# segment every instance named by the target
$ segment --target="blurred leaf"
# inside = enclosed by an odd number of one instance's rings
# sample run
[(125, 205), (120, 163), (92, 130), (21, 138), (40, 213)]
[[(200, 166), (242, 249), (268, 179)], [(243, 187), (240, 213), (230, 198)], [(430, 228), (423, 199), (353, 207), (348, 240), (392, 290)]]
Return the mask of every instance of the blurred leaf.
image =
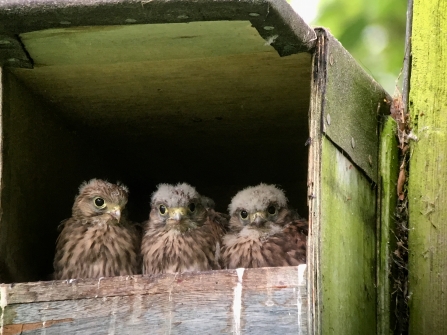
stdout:
[[(326, 27), (343, 45), (365, 69), (369, 73), (390, 93), (394, 92), (395, 83), (403, 64), (405, 37), (406, 13), (406, 0), (391, 1), (387, 0), (366, 1), (362, 0), (320, 0), (318, 15), (312, 23), (313, 25)], [(386, 33), (387, 39), (379, 42), (383, 48), (380, 52), (376, 53), (379, 48), (374, 49), (374, 45), (367, 44), (374, 39), (368, 38), (368, 33), (375, 30), (368, 28), (381, 27)], [(375, 31), (381, 32), (380, 28)]]

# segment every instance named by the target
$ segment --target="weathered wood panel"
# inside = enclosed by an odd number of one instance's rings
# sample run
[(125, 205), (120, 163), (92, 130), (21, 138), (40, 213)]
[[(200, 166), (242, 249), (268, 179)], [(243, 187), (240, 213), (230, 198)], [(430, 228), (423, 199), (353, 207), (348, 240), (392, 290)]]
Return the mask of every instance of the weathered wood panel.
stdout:
[(411, 126), (413, 134), (418, 138), (418, 142), (412, 142), (409, 171), (408, 197), (409, 201), (409, 269), (410, 334), (447, 334), (447, 306), (446, 301), (447, 279), (447, 211), (445, 207), (447, 203), (447, 41), (446, 37), (447, 17), (447, 2), (443, 0), (415, 0), (413, 6), (412, 64), (409, 103), (411, 115)]
[[(0, 3), (0, 36), (16, 36), (25, 32), (64, 27), (111, 25), (127, 25), (151, 23), (188, 23), (198, 21), (249, 21), (265, 40), (275, 35), (274, 40), (270, 42), (281, 56), (285, 56), (304, 51), (311, 50), (315, 42), (315, 33), (294, 11), (287, 2), (280, 0), (242, 0), (238, 1), (212, 0), (187, 1), (179, 0), (144, 1), (126, 0), (85, 0), (81, 1), (63, 0), (54, 1), (42, 0), (27, 1), (19, 0), (11, 0)], [(10, 66), (27, 65), (19, 62), (19, 59), (8, 59), (18, 54), (10, 52), (0, 53), (0, 65), (5, 61)], [(7, 48), (12, 50), (12, 45)]]
[(388, 95), (373, 78), (367, 75), (345, 48), (333, 37), (329, 33), (321, 34), (321, 38), (325, 38), (326, 50), (325, 54), (326, 78), (323, 116), (323, 130), (331, 139), (338, 146), (375, 182), (377, 182), (379, 137), (378, 136), (378, 116), (388, 111), (387, 105)]
[(394, 233), (395, 225), (394, 213), (397, 205), (397, 180), (399, 169), (398, 147), (396, 123), (391, 117), (386, 117), (382, 126), (380, 142), (379, 160), (379, 185), (380, 195), (379, 202), (380, 214), (378, 218), (379, 224), (378, 258), (377, 267), (378, 305), (378, 334), (383, 335), (389, 335), (390, 331), (393, 327), (394, 304), (392, 295), (394, 283), (391, 278), (392, 254), (396, 249), (396, 237)]
[(320, 316), (321, 302), (321, 295), (320, 257), (321, 240), (320, 238), (321, 216), (321, 157), (322, 129), (321, 130), (323, 104), (326, 81), (326, 59), (325, 54), (326, 46), (325, 39), (320, 37), (316, 45), (316, 49), (313, 56), (310, 109), (309, 116), (309, 150), (307, 183), (308, 189), (309, 223), (309, 230), (307, 256), (308, 269), (308, 296), (312, 299), (308, 309), (309, 317), (309, 334), (321, 334), (321, 320)]
[(0, 298), (2, 309), (3, 334), (18, 334), (22, 331), (26, 334), (94, 334), (145, 334), (149, 330), (154, 334), (202, 334), (223, 333), (246, 334), (283, 334), (288, 333), (307, 334), (307, 295), (305, 277), (305, 264), (298, 267), (229, 270), (165, 275), (156, 277), (144, 276), (104, 278), (100, 280), (77, 280), (14, 284), (4, 284), (0, 286)]
[(322, 147), (321, 219), (320, 236), (321, 240), (320, 249), (321, 310), (322, 334), (376, 334), (376, 299), (375, 276), (376, 248), (376, 190), (371, 187), (371, 183), (360, 170), (337, 149), (327, 138), (323, 138)]
[(318, 39), (313, 61), (310, 114), (310, 137), (308, 189), (310, 230), (309, 237), (309, 281), (308, 286), (311, 302), (309, 310), (311, 332), (315, 334), (375, 334), (377, 315), (376, 267), (377, 245), (377, 196), (379, 136), (378, 119), (386, 107), (387, 93), (369, 76), (361, 68), (333, 37), (325, 29), (317, 29)]

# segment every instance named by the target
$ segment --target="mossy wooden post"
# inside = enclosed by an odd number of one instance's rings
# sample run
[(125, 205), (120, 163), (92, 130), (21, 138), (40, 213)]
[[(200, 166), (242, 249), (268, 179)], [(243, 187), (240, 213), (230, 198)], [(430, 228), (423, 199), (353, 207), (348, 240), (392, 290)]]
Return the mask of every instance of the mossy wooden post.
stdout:
[(393, 308), (395, 308), (394, 300), (392, 295), (394, 283), (390, 279), (392, 264), (391, 254), (396, 248), (396, 239), (394, 233), (395, 226), (394, 213), (397, 202), (397, 195), (396, 188), (399, 169), (398, 150), (398, 146), (396, 134), (397, 130), (396, 123), (390, 116), (383, 118), (383, 125), (381, 130), (379, 158), (379, 185), (380, 189), (379, 204), (379, 232), (377, 272), (378, 306), (378, 325), (377, 334), (382, 335), (388, 335), (394, 326), (394, 313)]
[(409, 231), (410, 313), (410, 334), (447, 334), (447, 307), (446, 302), (447, 284), (447, 211), (445, 207), (447, 202), (447, 41), (446, 37), (447, 25), (447, 0), (415, 0), (413, 10), (412, 52), (413, 56), (410, 88), (410, 106), (412, 131), (418, 138), (417, 142), (412, 141), (411, 152), (408, 196), (409, 200)]
[(314, 58), (310, 120), (310, 135), (311, 139), (309, 159), (309, 193), (310, 226), (308, 271), (310, 278), (308, 282), (310, 295), (314, 299), (310, 305), (310, 334), (331, 334), (377, 334), (377, 308), (378, 296), (376, 275), (377, 257), (378, 188), (379, 180), (379, 155), (380, 131), (378, 121), (389, 110), (387, 94), (372, 78), (368, 76), (340, 44), (325, 29), (317, 29), (318, 39)]

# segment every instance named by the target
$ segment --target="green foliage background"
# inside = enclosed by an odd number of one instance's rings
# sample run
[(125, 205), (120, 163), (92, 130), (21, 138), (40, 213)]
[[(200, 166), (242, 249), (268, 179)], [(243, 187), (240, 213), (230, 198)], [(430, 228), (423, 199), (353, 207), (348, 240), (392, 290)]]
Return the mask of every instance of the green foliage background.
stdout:
[[(327, 28), (343, 45), (376, 81), (380, 83), (391, 95), (394, 91), (396, 82), (402, 67), (405, 45), (406, 8), (407, 0), (320, 0), (316, 19), (310, 24), (314, 26), (322, 26)], [(304, 2), (313, 0), (300, 0)]]

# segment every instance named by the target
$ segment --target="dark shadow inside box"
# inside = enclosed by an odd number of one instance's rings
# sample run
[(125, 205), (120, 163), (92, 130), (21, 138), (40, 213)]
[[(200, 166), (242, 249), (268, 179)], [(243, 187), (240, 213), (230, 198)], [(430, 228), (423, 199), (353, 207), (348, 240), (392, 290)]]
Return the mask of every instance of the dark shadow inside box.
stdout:
[(3, 100), (2, 123), (3, 145), (2, 170), (2, 232), (0, 236), (0, 254), (5, 255), (0, 263), (0, 282), (50, 279), (58, 223), (71, 215), (71, 207), (80, 182), (93, 178), (102, 178), (114, 182), (119, 179), (131, 189), (128, 207), (130, 219), (140, 222), (148, 218), (150, 197), (158, 183), (187, 182), (195, 186), (200, 193), (213, 198), (219, 211), (226, 211), (232, 196), (240, 189), (263, 182), (276, 184), (285, 190), (291, 207), (296, 208), (302, 216), (307, 216), (307, 185), (308, 151), (305, 145), (309, 135), (308, 123), (311, 71), (311, 53), (302, 53), (281, 57), (258, 33), (248, 21), (218, 21), (168, 24), (63, 28), (24, 33), (20, 36), (25, 48), (34, 61), (34, 69), (3, 69)]

